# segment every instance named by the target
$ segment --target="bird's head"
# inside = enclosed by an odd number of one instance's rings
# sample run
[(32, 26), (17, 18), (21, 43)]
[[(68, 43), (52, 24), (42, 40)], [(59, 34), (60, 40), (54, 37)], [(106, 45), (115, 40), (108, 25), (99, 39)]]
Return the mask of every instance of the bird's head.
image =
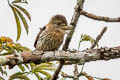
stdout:
[(71, 30), (72, 28), (68, 26), (66, 18), (62, 15), (57, 15), (53, 16), (49, 22), (49, 24), (55, 25), (53, 26), (56, 28), (58, 28), (64, 30)]

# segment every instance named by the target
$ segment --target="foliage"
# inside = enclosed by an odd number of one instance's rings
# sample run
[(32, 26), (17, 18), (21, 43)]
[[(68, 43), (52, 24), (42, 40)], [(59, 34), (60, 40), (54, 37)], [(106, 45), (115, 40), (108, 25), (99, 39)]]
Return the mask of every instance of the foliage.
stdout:
[[(87, 41), (91, 42), (91, 45), (95, 43), (94, 37), (93, 39), (90, 35), (82, 34), (81, 34), (79, 43), (78, 47), (78, 51), (79, 50), (81, 42)], [(98, 48), (98, 43), (97, 46)]]
[[(34, 74), (38, 80), (48, 80), (52, 78), (52, 76), (49, 72), (57, 70), (56, 69), (53, 63), (49, 62), (50, 63), (42, 63), (38, 65), (37, 65), (33, 63), (23, 65), (25, 66), (22, 65), (17, 67), (21, 67), (20, 68), (22, 72), (18, 72), (13, 74), (9, 77), (9, 80), (17, 79), (21, 79), (30, 80), (28, 76), (29, 75), (30, 75)], [(27, 68), (26, 70), (24, 66), (28, 67)], [(27, 71), (28, 68), (29, 71)], [(44, 74), (45, 77), (43, 77)]]
[[(31, 21), (31, 17), (28, 11), (24, 8), (17, 4), (18, 3), (24, 3), (28, 4), (29, 3), (25, 0), (15, 0), (11, 3), (9, 3), (9, 0), (8, 1), (8, 3), (12, 10), (14, 14), (17, 26), (17, 42), (20, 38), (21, 34), (21, 25), (20, 20), (21, 20), (28, 35), (28, 25), (26, 20), (24, 16), (25, 15), (26, 15), (29, 20)], [(24, 12), (24, 15), (23, 14)]]
[[(112, 80), (108, 78), (103, 78), (93, 77), (89, 75), (85, 72), (83, 72), (84, 64), (79, 74), (77, 75), (79, 79), (82, 75), (83, 76), (88, 80), (96, 80), (94, 79), (103, 80)], [(83, 42), (86, 41), (84, 42), (88, 41), (92, 43), (91, 44), (92, 46), (95, 42), (94, 38), (93, 38), (89, 35), (84, 34), (83, 36), (83, 33), (80, 37), (79, 45), (78, 46), (78, 51), (79, 49), (82, 41)], [(61, 71), (61, 76), (62, 76), (61, 80), (67, 80), (67, 78), (71, 78), (74, 79), (74, 76), (68, 74)], [(98, 43), (96, 44), (97, 46), (98, 48)]]
[(27, 76), (27, 75), (21, 72), (19, 72), (12, 74), (9, 78), (9, 80), (19, 79), (30, 80)]
[(12, 54), (16, 52), (30, 51), (32, 51), (30, 49), (24, 46), (23, 46), (19, 43), (14, 43), (12, 39), (8, 37), (1, 36), (0, 39), (0, 55), (3, 55)]
[[(33, 74), (35, 75), (38, 80), (48, 80), (52, 78), (52, 75), (48, 72), (55, 71), (55, 67), (53, 63), (49, 62), (50, 63), (42, 63), (37, 65), (33, 63), (27, 64), (22, 64), (18, 65), (18, 67), (20, 70), (19, 72), (13, 73), (10, 77), (9, 75), (9, 80), (19, 79), (30, 80), (30, 77), (29, 79), (28, 75)], [(28, 24), (25, 17), (24, 18), (24, 14), (31, 22), (31, 17), (28, 11), (24, 8), (19, 5), (24, 3), (27, 4), (29, 3), (25, 0), (15, 0), (10, 3), (9, 0), (8, 1), (8, 3), (12, 10), (14, 14), (17, 26), (17, 42), (20, 38), (22, 29), (21, 28), (21, 22), (22, 22), (27, 33), (28, 35)], [(16, 53), (16, 52), (20, 53), (24, 51), (31, 51), (30, 49), (24, 46), (23, 46), (19, 43), (12, 42), (14, 41), (11, 38), (3, 36), (1, 36), (0, 39), (0, 55), (4, 55)], [(8, 67), (4, 66), (2, 67), (1, 65), (0, 67), (0, 71), (2, 75), (4, 75), (8, 76), (7, 73), (6, 68)], [(1, 76), (0, 76), (0, 80), (6, 80)], [(41, 75), (43, 75), (46, 77), (41, 77)]]
[[(47, 76), (44, 78), (48, 79), (51, 79), (52, 77), (52, 75), (48, 72), (53, 71), (57, 70), (56, 69), (54, 64), (50, 62), (48, 63), (42, 63), (37, 65), (33, 63), (27, 64), (22, 64), (18, 65), (18, 66), (21, 71), (22, 72), (18, 72), (13, 74), (9, 77), (9, 80), (18, 79), (18, 78), (20, 79), (31, 80), (26, 76), (31, 73), (35, 75), (38, 79), (39, 80), (43, 79), (43, 77), (40, 76), (41, 74)], [(20, 53), (24, 51), (31, 51), (30, 49), (24, 46), (23, 46), (19, 43), (14, 43), (12, 39), (8, 37), (1, 36), (0, 39), (0, 55), (3, 55), (12, 54), (16, 52), (19, 52)], [(7, 75), (6, 68), (6, 66), (2, 67), (0, 65), (0, 70), (2, 74), (3, 75)], [(28, 68), (28, 70), (30, 71), (26, 72)], [(2, 80), (2, 77), (1, 78)]]
[[(41, 63), (42, 64), (36, 65), (32, 63), (31, 65), (31, 70), (32, 72), (38, 78), (38, 80), (40, 80), (40, 79), (47, 79), (48, 80), (52, 78), (52, 75), (49, 73), (50, 71), (55, 71), (56, 70), (55, 65), (53, 63), (49, 62), (49, 63)], [(42, 74), (43, 75), (47, 76), (44, 78), (41, 77), (40, 75)], [(48, 72), (49, 71), (49, 72)]]
[[(38, 64), (38, 65), (33, 63), (27, 64), (23, 64), (16, 66), (19, 67), (20, 71), (12, 74), (12, 75), (9, 76), (9, 80), (19, 79), (22, 80), (29, 80), (31, 79), (27, 76), (29, 75), (33, 75), (31, 74), (35, 75), (38, 80), (50, 80), (52, 77), (51, 73), (48, 72), (52, 72), (56, 70), (55, 65), (53, 63), (49, 62), (50, 63), (44, 63)], [(8, 3), (12, 10), (16, 21), (17, 29), (17, 40), (16, 40), (17, 42), (20, 38), (22, 30), (21, 27), (21, 21), (23, 25), (27, 34), (28, 34), (29, 30), (28, 31), (29, 27), (27, 21), (25, 17), (27, 17), (28, 20), (31, 21), (31, 17), (28, 11), (24, 8), (19, 5), (22, 4), (27, 4), (29, 3), (25, 0), (13, 0), (10, 4), (9, 0), (8, 1)], [(0, 38), (0, 55), (4, 55), (11, 54), (18, 52), (20, 53), (24, 51), (31, 51), (30, 49), (24, 46), (23, 46), (19, 43), (15, 43), (11, 38), (2, 36)], [(84, 35), (82, 34), (80, 38), (79, 44), (78, 46), (78, 50), (79, 50), (81, 42), (88, 41), (92, 42), (91, 43), (91, 45), (95, 43), (95, 40), (89, 35), (84, 34)], [(101, 78), (93, 77), (84, 72), (81, 71), (81, 72), (80, 76), (84, 76), (85, 77), (89, 80), (99, 79), (100, 80), (112, 80), (108, 78)], [(0, 71), (2, 76), (0, 76), (0, 80), (6, 80), (3, 78), (3, 74), (4, 75), (8, 76), (6, 69), (7, 67), (5, 66), (1, 67), (0, 65)], [(61, 72), (62, 77), (63, 76), (62, 80), (66, 80), (67, 76), (71, 77), (70, 78), (73, 76), (70, 76), (67, 74), (63, 72)], [(98, 47), (98, 44), (97, 45)], [(44, 76), (46, 77), (43, 77)]]
[[(14, 54), (16, 52), (31, 51), (30, 49), (24, 46), (23, 46), (19, 43), (14, 43), (12, 39), (8, 37), (1, 36), (0, 39), (0, 55)], [(6, 66), (2, 67), (1, 65), (0, 67), (0, 71), (3, 76), (5, 74), (7, 77)], [(22, 66), (18, 65), (19, 66), (21, 70), (23, 70)], [(2, 78), (2, 77), (1, 76), (1, 78)]]
[(15, 0), (11, 3), (24, 3), (28, 4), (29, 3), (25, 0)]

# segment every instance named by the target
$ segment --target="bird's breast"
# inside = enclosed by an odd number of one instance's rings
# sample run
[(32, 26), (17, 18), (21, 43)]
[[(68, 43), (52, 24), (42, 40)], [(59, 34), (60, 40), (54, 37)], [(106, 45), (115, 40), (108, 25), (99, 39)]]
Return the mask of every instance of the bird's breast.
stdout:
[(54, 50), (58, 50), (58, 49), (62, 43), (64, 38), (64, 31), (56, 29), (57, 30), (46, 30), (41, 33), (41, 35), (39, 35), (39, 37), (36, 47), (38, 50), (49, 51)]

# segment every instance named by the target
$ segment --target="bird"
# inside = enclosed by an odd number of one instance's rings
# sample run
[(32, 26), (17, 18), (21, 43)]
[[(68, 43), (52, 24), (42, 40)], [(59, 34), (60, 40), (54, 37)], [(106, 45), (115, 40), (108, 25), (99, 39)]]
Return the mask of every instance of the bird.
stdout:
[(64, 37), (66, 30), (70, 30), (73, 28), (69, 26), (68, 25), (67, 21), (65, 17), (66, 16), (60, 15), (59, 14), (54, 16), (53, 16), (48, 23), (49, 24), (47, 24), (42, 28), (40, 30), (36, 37), (34, 44), (34, 48), (35, 46), (36, 50), (41, 51), (54, 51), (59, 49), (64, 40)]

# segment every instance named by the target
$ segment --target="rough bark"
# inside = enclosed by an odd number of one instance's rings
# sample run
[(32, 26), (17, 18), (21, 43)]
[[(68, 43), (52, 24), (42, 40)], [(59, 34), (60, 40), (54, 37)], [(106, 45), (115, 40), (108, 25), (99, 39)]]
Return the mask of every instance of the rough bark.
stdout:
[(8, 65), (10, 66), (20, 64), (29, 63), (33, 62), (34, 63), (40, 63), (52, 61), (58, 61), (62, 60), (67, 61), (75, 61), (76, 63), (83, 64), (86, 62), (94, 61), (99, 60), (108, 60), (113, 59), (120, 58), (120, 46), (117, 47), (109, 48), (108, 47), (96, 49), (89, 49), (81, 51), (48, 51), (44, 52), (42, 51), (24, 52), (18, 55), (15, 54), (3, 56), (0, 56), (0, 65)]

